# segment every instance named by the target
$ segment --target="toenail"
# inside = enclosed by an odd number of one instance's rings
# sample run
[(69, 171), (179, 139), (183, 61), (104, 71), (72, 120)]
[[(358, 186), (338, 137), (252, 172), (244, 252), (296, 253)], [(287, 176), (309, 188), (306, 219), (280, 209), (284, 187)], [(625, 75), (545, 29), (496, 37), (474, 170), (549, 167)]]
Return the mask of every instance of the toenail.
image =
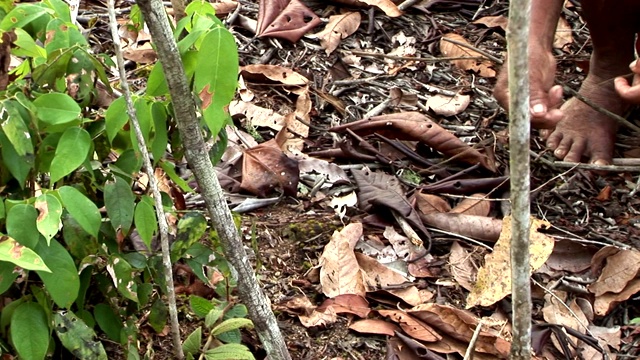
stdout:
[(636, 67), (637, 63), (637, 60), (635, 60), (630, 64), (630, 68), (632, 68), (632, 69)]
[(563, 158), (565, 155), (565, 151), (564, 151), (560, 149), (556, 149), (554, 152), (554, 155), (560, 158)]
[(597, 160), (596, 160), (591, 163), (595, 165), (602, 166), (608, 165), (610, 164), (606, 161), (601, 159)]
[(537, 104), (532, 107), (532, 112), (535, 114), (541, 114), (545, 112), (545, 108), (543, 104)]

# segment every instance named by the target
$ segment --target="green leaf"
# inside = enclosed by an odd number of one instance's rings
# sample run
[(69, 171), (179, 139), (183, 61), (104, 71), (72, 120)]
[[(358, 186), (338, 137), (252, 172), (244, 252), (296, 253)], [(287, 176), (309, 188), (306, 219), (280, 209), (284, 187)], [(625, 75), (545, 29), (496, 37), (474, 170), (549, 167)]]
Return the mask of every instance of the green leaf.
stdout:
[(33, 302), (27, 302), (16, 308), (11, 319), (11, 323), (10, 327), (11, 333), (11, 339), (16, 350), (21, 359), (30, 360), (37, 360), (45, 358), (49, 345), (50, 337), (47, 316), (44, 309), (38, 304)]
[(214, 305), (211, 301), (201, 297), (192, 294), (189, 298), (191, 310), (200, 318), (205, 318), (210, 311), (214, 309)]
[(17, 6), (4, 17), (0, 23), (0, 30), (7, 31), (13, 28), (22, 28), (34, 20), (48, 13), (53, 13), (53, 11), (44, 7), (33, 4), (24, 3)]
[(118, 159), (111, 167), (114, 171), (120, 170), (121, 174), (125, 175), (126, 178), (130, 178), (135, 173), (139, 172), (142, 165), (142, 157), (139, 151), (132, 149), (128, 149), (121, 153), (120, 157)]
[(34, 150), (29, 130), (18, 108), (19, 105), (14, 101), (10, 100), (7, 100), (0, 103), (0, 122), (2, 130), (13, 147), (19, 156), (32, 155), (34, 154)]
[[(55, 88), (57, 81), (64, 79), (65, 75), (73, 54), (73, 48), (62, 49), (49, 56), (46, 63), (38, 64), (34, 68), (32, 72), (32, 77), (37, 85), (43, 86), (47, 85), (52, 88)], [(55, 122), (56, 118), (48, 115), (47, 120)], [(58, 93), (60, 95), (64, 95), (68, 97), (66, 94)], [(47, 116), (45, 109), (44, 116)], [(42, 120), (46, 123), (48, 121)], [(68, 113), (67, 116), (71, 116)]]
[(238, 360), (255, 360), (255, 357), (253, 355), (245, 345), (237, 344), (225, 344), (212, 349), (205, 351), (205, 359), (210, 360), (227, 360), (231, 359)]
[(26, 179), (33, 166), (33, 156), (28, 155), (22, 156), (18, 155), (12, 144), (8, 140), (4, 133), (0, 132), (0, 149), (2, 156), (3, 163), (8, 169), (10, 173), (17, 181), (21, 188), (24, 188)]
[(0, 261), (4, 261), (9, 262), (28, 270), (38, 270), (47, 272), (51, 272), (42, 258), (34, 251), (20, 244), (12, 238), (3, 234), (0, 238)]
[(242, 318), (231, 318), (233, 319), (228, 319), (224, 321), (211, 330), (211, 333), (216, 336), (225, 332), (242, 328), (253, 328), (253, 324), (250, 319)]
[(182, 191), (186, 193), (194, 192), (192, 191), (194, 190), (190, 188), (189, 183), (180, 177), (176, 172), (174, 164), (168, 161), (159, 161), (159, 165), (174, 183), (179, 186)]
[(167, 323), (168, 315), (168, 311), (166, 306), (161, 299), (156, 299), (151, 308), (149, 315), (149, 323), (154, 330), (158, 333), (161, 333)]
[(152, 104), (151, 113), (153, 119), (154, 135), (151, 145), (151, 151), (153, 158), (155, 164), (163, 157), (166, 151), (168, 143), (167, 123), (168, 117), (164, 104), (156, 102)]
[(108, 359), (104, 348), (101, 342), (95, 340), (96, 334), (85, 322), (70, 311), (57, 311), (54, 315), (54, 329), (63, 346), (79, 359), (104, 360)]
[(92, 143), (91, 137), (87, 131), (78, 127), (71, 127), (64, 132), (58, 143), (51, 165), (51, 181), (56, 182), (80, 167), (87, 157)]
[(115, 177), (115, 181), (107, 182), (104, 189), (104, 194), (105, 206), (112, 225), (115, 230), (121, 229), (123, 233), (127, 234), (129, 232), (133, 219), (135, 203), (135, 197), (128, 183), (124, 180), (118, 177)]
[(82, 193), (75, 188), (68, 186), (63, 186), (58, 190), (64, 206), (85, 231), (94, 236), (97, 237), (101, 223), (101, 216), (98, 207), (88, 198)]
[(36, 222), (36, 226), (38, 230), (45, 238), (48, 242), (57, 234), (61, 224), (62, 205), (56, 196), (50, 193), (46, 193), (37, 197), (34, 206), (39, 212)]
[(46, 289), (57, 306), (67, 309), (71, 306), (78, 296), (80, 287), (80, 281), (77, 269), (73, 259), (64, 247), (53, 238), (48, 246), (44, 241), (40, 241), (35, 250), (40, 255), (47, 266), (51, 269), (51, 273), (47, 273), (42, 271), (37, 271), (37, 273), (44, 283)]
[(202, 329), (203, 328), (199, 327), (192, 332), (192, 333), (188, 335), (183, 344), (183, 351), (188, 354), (192, 354), (194, 355), (199, 353), (200, 349), (200, 344), (202, 340)]
[(6, 226), (7, 234), (23, 245), (31, 249), (35, 249), (39, 239), (40, 234), (36, 226), (36, 221), (38, 213), (34, 206), (29, 204), (17, 204), (10, 209), (7, 215)]
[(70, 26), (60, 19), (52, 19), (47, 25), (47, 39), (45, 42), (45, 47), (47, 54), (53, 54), (57, 50), (69, 48), (71, 45), (69, 32)]
[(239, 329), (234, 329), (217, 335), (216, 338), (220, 341), (224, 343), (231, 343), (238, 344), (242, 343), (242, 335)]
[(22, 56), (34, 58), (46, 58), (47, 54), (46, 50), (41, 46), (39, 46), (27, 32), (20, 28), (16, 28), (12, 30), (16, 33), (17, 40), (12, 43), (17, 47), (15, 49), (11, 49), (11, 54), (18, 56)]
[[(143, 98), (138, 98), (134, 104), (136, 115), (145, 143), (149, 144), (149, 137), (151, 130), (153, 122), (151, 116), (151, 103)], [(136, 144), (136, 148), (141, 146), (139, 145), (134, 131), (131, 131), (132, 141), (133, 144)]]
[(83, 229), (74, 217), (73, 217), (67, 212), (63, 213), (62, 220), (63, 227), (62, 234), (64, 241), (68, 248), (69, 252), (74, 259), (83, 259), (88, 256), (98, 253), (100, 246), (96, 237), (90, 234)]
[(156, 215), (152, 204), (153, 200), (149, 197), (145, 195), (137, 205), (135, 209), (134, 220), (136, 228), (140, 237), (149, 250), (151, 247), (151, 242), (153, 235), (158, 229), (158, 225)]
[(55, 152), (59, 141), (63, 133), (52, 133), (44, 138), (40, 144), (38, 148), (36, 160), (36, 167), (37, 171), (42, 172), (50, 172), (50, 168), (52, 160), (55, 156)]
[[(81, 115), (81, 110), (78, 104), (69, 95), (62, 93), (47, 93), (40, 96), (33, 101), (33, 103), (37, 108), (37, 117), (43, 122), (49, 125), (57, 125), (67, 123), (77, 119)], [(72, 53), (69, 53), (69, 57), (71, 57)]]
[(198, 212), (188, 212), (178, 221), (176, 239), (172, 245), (171, 250), (172, 259), (177, 260), (183, 257), (186, 252), (192, 245), (200, 240), (206, 231), (208, 223), (204, 215)]
[(214, 308), (206, 315), (205, 320), (205, 326), (206, 328), (210, 328), (221, 318), (224, 313), (222, 309)]
[(160, 62), (156, 62), (149, 74), (146, 93), (150, 96), (166, 96), (169, 92), (168, 87), (162, 66)]
[(204, 38), (198, 53), (198, 63), (195, 73), (195, 88), (201, 100), (204, 119), (214, 137), (228, 121), (229, 116), (226, 108), (235, 95), (237, 85), (238, 63), (238, 54), (234, 38), (229, 31), (222, 27), (219, 27), (210, 31)]
[(18, 277), (19, 273), (14, 271), (16, 267), (13, 263), (10, 262), (0, 261), (0, 294), (2, 294), (9, 289), (17, 277)]
[(102, 303), (95, 305), (94, 312), (94, 317), (100, 328), (110, 339), (119, 343), (120, 341), (120, 333), (123, 326), (122, 322), (109, 305)]
[(72, 22), (70, 12), (69, 5), (62, 0), (44, 0), (42, 2), (55, 11), (55, 16), (61, 19), (66, 22), (70, 23)]
[(137, 286), (133, 274), (133, 270), (130, 264), (123, 258), (119, 256), (111, 256), (109, 262), (108, 267), (113, 270), (108, 272), (110, 273), (113, 282), (116, 286), (117, 290), (126, 298), (138, 303)]
[(13, 301), (6, 305), (2, 310), (0, 317), (0, 331), (3, 337), (6, 336), (6, 330), (7, 330), (14, 312), (19, 306), (26, 302), (26, 297), (22, 297)]
[(127, 123), (129, 119), (127, 112), (127, 108), (126, 103), (124, 97), (120, 97), (113, 101), (110, 105), (107, 110), (105, 114), (106, 131), (109, 141), (112, 142), (118, 133)]

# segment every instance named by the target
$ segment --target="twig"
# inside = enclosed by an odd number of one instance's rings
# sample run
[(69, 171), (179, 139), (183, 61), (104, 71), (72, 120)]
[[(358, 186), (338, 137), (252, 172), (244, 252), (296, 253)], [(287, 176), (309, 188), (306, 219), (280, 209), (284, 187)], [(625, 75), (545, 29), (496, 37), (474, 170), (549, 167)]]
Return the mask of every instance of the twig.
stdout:
[(562, 168), (581, 169), (597, 171), (618, 172), (640, 172), (640, 166), (613, 165), (602, 165), (579, 163), (570, 162), (562, 161), (556, 161), (554, 162), (550, 162), (550, 166), (558, 168)]
[(483, 323), (482, 318), (478, 323), (470, 341), (464, 356), (464, 360), (472, 360), (474, 356), (473, 357), (475, 350), (475, 346), (479, 337), (479, 335), (483, 325)]
[(421, 1), (422, 0), (405, 0), (400, 4), (398, 5), (398, 9), (402, 11), (404, 11), (413, 6), (417, 3)]
[[(121, 42), (117, 27), (117, 21), (114, 9), (115, 9), (114, 0), (108, 0), (109, 25), (114, 45), (114, 49), (116, 56), (117, 66), (121, 80), (120, 84), (124, 94), (127, 107), (127, 111), (137, 139), (142, 156), (144, 168), (149, 180), (149, 186), (152, 191), (153, 195), (160, 236), (163, 270), (165, 278), (166, 287), (172, 338), (174, 350), (173, 354), (178, 359), (184, 359), (184, 354), (180, 334), (172, 267), (170, 256), (170, 248), (168, 234), (168, 226), (160, 192), (146, 143), (139, 123), (126, 76), (123, 55), (121, 49)], [(174, 3), (180, 2), (180, 0), (176, 0)]]
[(401, 56), (389, 55), (381, 53), (374, 53), (362, 51), (352, 50), (343, 50), (342, 53), (351, 53), (355, 55), (366, 57), (380, 57), (395, 60), (420, 61), (418, 62), (435, 62), (457, 60), (486, 60), (482, 57), (427, 57), (429, 58), (421, 57)]

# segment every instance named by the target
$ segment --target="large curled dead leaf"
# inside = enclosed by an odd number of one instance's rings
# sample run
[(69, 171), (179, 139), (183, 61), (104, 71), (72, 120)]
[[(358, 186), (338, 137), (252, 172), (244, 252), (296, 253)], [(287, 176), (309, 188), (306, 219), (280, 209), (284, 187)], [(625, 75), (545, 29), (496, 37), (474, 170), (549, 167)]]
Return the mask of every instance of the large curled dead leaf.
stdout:
[(298, 0), (260, 0), (260, 4), (258, 17), (257, 34), (258, 37), (275, 37), (284, 39), (295, 43), (306, 33), (322, 22), (320, 18), (304, 4)]
[(392, 17), (397, 17), (402, 15), (402, 10), (401, 12), (396, 4), (390, 0), (332, 0), (334, 2), (346, 5), (353, 7), (358, 7), (375, 6), (384, 12), (387, 16)]
[(458, 160), (473, 164), (480, 164), (487, 169), (495, 172), (495, 167), (486, 155), (471, 147), (426, 116), (417, 112), (403, 112), (405, 113), (388, 114), (360, 120), (328, 129), (334, 132), (339, 132), (349, 129), (360, 135), (365, 135), (376, 133), (393, 139), (419, 141), (450, 157), (454, 157)]
[(241, 67), (240, 71), (243, 78), (249, 83), (258, 83), (262, 84), (275, 82), (286, 86), (287, 89), (296, 94), (300, 94), (308, 91), (307, 87), (309, 80), (305, 77), (289, 68), (276, 65), (253, 64)]
[(486, 241), (495, 241), (499, 238), (502, 227), (502, 221), (491, 217), (471, 215), (451, 213), (433, 213), (429, 214), (420, 214), (420, 217), (425, 224), (443, 230), (464, 236)]
[(473, 71), (484, 77), (496, 77), (496, 71), (492, 68), (493, 64), (488, 60), (482, 60), (486, 57), (476, 51), (470, 49), (470, 48), (461, 46), (445, 40), (450, 39), (460, 43), (464, 43), (470, 45), (462, 36), (454, 33), (444, 34), (440, 42), (440, 51), (445, 57), (477, 58), (479, 59), (462, 59), (452, 60), (453, 64), (460, 69)]
[(320, 44), (325, 50), (327, 54), (331, 54), (338, 46), (341, 40), (354, 33), (360, 26), (361, 17), (359, 12), (350, 12), (343, 14), (330, 16), (329, 21), (323, 30), (315, 35), (320, 39)]
[(353, 223), (348, 225), (340, 231), (335, 231), (325, 248), (319, 260), (320, 270), (320, 281), (324, 295), (331, 298), (344, 294), (352, 294), (359, 295), (364, 298), (366, 294), (364, 279), (354, 252), (355, 245), (363, 233), (363, 228), (361, 223)]
[[(398, 180), (394, 177), (385, 173), (379, 172), (372, 172), (368, 170), (357, 170), (353, 169), (352, 173), (358, 187), (358, 199), (362, 210), (368, 211), (375, 207), (390, 209), (396, 211), (399, 215), (404, 217), (413, 227), (430, 239), (430, 235), (420, 220), (418, 214), (404, 196), (402, 188)], [(425, 247), (428, 249), (429, 245), (425, 243)]]
[(465, 95), (457, 94), (453, 97), (440, 94), (436, 94), (428, 98), (426, 105), (431, 110), (435, 112), (436, 114), (446, 116), (453, 116), (461, 113), (466, 109), (470, 102), (470, 95)]
[[(480, 319), (470, 312), (450, 306), (432, 303), (419, 305), (407, 311), (409, 315), (427, 324), (436, 330), (441, 335), (445, 335), (459, 341), (468, 344), (471, 339), (474, 335), (474, 332), (480, 321)], [(510, 343), (502, 337), (504, 333), (483, 325), (475, 344), (475, 349), (478, 353), (482, 353), (491, 355), (495, 358), (507, 358), (510, 348)]]
[(296, 195), (299, 176), (297, 161), (289, 158), (279, 149), (274, 140), (269, 141), (247, 150), (244, 153), (242, 171), (242, 188), (256, 195), (264, 197), (273, 190), (279, 188), (287, 195), (292, 196)]
[[(485, 264), (478, 271), (476, 284), (467, 299), (467, 308), (479, 305), (482, 306), (489, 306), (500, 300), (511, 293), (511, 260), (510, 253), (511, 231), (511, 218), (506, 216), (503, 220), (503, 225), (500, 237), (494, 246), (493, 252), (485, 257)], [(551, 225), (545, 221), (537, 219), (532, 217), (530, 229), (530, 265), (533, 272), (542, 266), (552, 253), (554, 244), (554, 239), (538, 231), (541, 228), (547, 228)]]

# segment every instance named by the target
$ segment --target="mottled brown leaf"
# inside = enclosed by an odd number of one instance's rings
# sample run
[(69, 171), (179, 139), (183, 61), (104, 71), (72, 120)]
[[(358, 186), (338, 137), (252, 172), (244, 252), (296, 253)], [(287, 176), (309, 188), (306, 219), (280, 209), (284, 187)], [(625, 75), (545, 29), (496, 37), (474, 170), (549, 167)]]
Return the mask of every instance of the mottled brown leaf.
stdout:
[(279, 188), (287, 195), (292, 196), (296, 196), (299, 177), (297, 161), (289, 158), (276, 146), (274, 139), (247, 150), (244, 152), (242, 168), (242, 180), (241, 187), (245, 190), (262, 197), (266, 196), (269, 192)]
[(257, 31), (257, 37), (275, 37), (284, 39), (295, 43), (306, 33), (322, 22), (320, 18), (304, 4), (298, 0), (261, 0), (259, 9)]
[(471, 147), (443, 128), (426, 116), (417, 112), (403, 112), (405, 113), (388, 114), (360, 120), (347, 124), (331, 128), (330, 131), (339, 132), (349, 129), (361, 135), (365, 135), (376, 133), (386, 137), (401, 140), (408, 140), (419, 141), (450, 157), (454, 157), (458, 160), (473, 164), (479, 163), (484, 167), (495, 172), (495, 165), (491, 163), (486, 155)]

